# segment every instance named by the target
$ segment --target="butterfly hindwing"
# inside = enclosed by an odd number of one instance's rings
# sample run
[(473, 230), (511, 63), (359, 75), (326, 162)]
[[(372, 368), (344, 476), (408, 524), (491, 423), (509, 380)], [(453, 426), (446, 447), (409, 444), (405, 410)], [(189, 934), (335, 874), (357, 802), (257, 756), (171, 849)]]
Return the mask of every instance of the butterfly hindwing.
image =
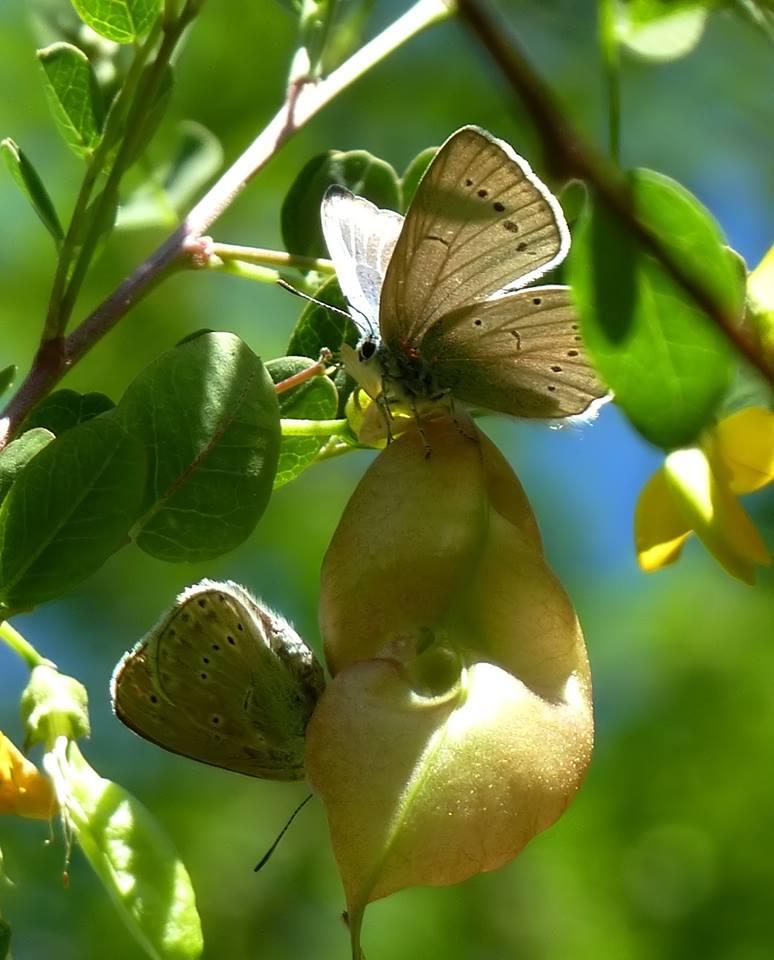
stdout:
[(587, 358), (582, 343), (577, 316), (571, 301), (569, 288), (562, 286), (534, 287), (461, 308), (446, 315), (428, 331), (422, 341), (421, 352), (438, 385), (468, 405), (526, 418), (558, 418), (581, 414), (606, 393)]
[(442, 146), (419, 184), (386, 272), (380, 301), (380, 327), (383, 340), (394, 349), (406, 342), (417, 344), (425, 332), (446, 313), (485, 299), (505, 289), (517, 289), (533, 281), (563, 259), (569, 247), (569, 233), (559, 204), (530, 168), (508, 145), (476, 127), (465, 127), (453, 134)]
[(340, 186), (332, 186), (327, 191), (323, 200), (321, 213), (323, 234), (331, 257), (335, 264), (340, 287), (351, 308), (351, 314), (361, 336), (376, 335), (378, 331), (379, 301), (384, 276), (403, 223), (403, 217), (396, 212), (379, 209), (369, 201)]
[[(303, 779), (303, 735), (307, 714), (304, 703), (276, 703), (277, 692), (297, 688), (282, 682), (286, 664), (278, 642), (291, 634), (289, 656), (301, 660), (302, 692), (307, 681), (311, 691), (323, 678), (316, 676), (311, 654), (288, 625), (265, 610), (237, 584), (219, 584), (206, 581), (183, 594), (171, 612), (117, 665), (113, 680), (113, 701), (116, 715), (135, 732), (170, 751), (220, 767), (253, 776), (284, 780)], [(286, 722), (287, 716), (299, 718), (296, 724)], [(305, 659), (297, 643), (310, 655)], [(308, 659), (309, 677), (304, 676)]]

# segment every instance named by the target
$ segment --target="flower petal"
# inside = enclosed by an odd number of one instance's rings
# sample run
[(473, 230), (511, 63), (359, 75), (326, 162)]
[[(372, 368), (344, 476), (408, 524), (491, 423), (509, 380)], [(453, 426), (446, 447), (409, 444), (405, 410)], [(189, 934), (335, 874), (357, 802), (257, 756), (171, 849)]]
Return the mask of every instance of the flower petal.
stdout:
[(754, 491), (774, 481), (774, 413), (762, 407), (752, 407), (741, 410), (722, 420), (716, 427), (713, 453), (721, 460), (723, 465), (729, 472), (729, 487), (732, 493), (742, 494)]
[(749, 584), (755, 581), (754, 564), (769, 564), (771, 559), (759, 533), (747, 514), (725, 484), (719, 482), (704, 451), (695, 447), (672, 452), (666, 459), (664, 468), (667, 481), (686, 520), (721, 565), (732, 575)]
[(690, 527), (675, 501), (667, 481), (662, 467), (649, 480), (642, 489), (635, 511), (635, 545), (639, 564), (644, 571), (651, 572), (676, 561), (681, 552), (683, 544), (690, 533)]
[(52, 785), (49, 779), (32, 764), (4, 734), (0, 733), (0, 812), (15, 814), (31, 818), (47, 820), (58, 809)]

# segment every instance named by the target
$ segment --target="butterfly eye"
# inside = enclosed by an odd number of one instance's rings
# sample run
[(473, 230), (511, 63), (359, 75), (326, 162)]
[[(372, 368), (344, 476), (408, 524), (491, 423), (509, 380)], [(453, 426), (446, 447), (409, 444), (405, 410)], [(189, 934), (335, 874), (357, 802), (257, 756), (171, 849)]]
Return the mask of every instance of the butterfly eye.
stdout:
[(361, 362), (370, 360), (375, 354), (377, 349), (376, 344), (373, 340), (367, 339), (360, 345), (359, 352), (359, 358)]

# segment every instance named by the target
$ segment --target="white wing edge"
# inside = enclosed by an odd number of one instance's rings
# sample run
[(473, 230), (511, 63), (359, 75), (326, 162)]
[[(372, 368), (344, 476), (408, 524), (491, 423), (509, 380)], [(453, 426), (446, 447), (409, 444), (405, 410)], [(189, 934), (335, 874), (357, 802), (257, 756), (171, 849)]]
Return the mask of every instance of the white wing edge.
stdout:
[[(327, 190), (322, 200), (321, 215), (323, 235), (343, 293), (349, 305), (352, 319), (362, 336), (379, 337), (379, 297), (385, 273), (378, 263), (369, 263), (364, 256), (370, 243), (376, 241), (383, 256), (389, 251), (384, 267), (388, 261), (403, 225), (403, 216), (393, 211), (379, 208), (369, 201), (338, 185), (332, 185)], [(378, 277), (378, 283), (366, 289), (357, 268), (371, 268)]]
[(517, 153), (510, 144), (476, 125), (466, 125), (451, 135), (450, 139), (464, 131), (472, 131), (499, 147), (522, 171), (524, 175), (546, 201), (552, 210), (560, 235), (560, 246), (558, 252), (549, 262), (509, 283), (506, 287), (490, 295), (487, 299), (493, 300), (526, 287), (561, 263), (569, 252), (571, 241), (569, 228), (558, 199), (535, 173), (527, 160)]

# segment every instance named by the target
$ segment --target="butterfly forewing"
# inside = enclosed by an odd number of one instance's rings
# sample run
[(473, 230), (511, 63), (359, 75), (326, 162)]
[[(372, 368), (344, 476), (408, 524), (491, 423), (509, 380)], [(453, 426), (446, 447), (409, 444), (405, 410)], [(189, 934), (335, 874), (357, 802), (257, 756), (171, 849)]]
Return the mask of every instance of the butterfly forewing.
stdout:
[(606, 395), (606, 389), (599, 381), (584, 352), (577, 317), (566, 286), (546, 286), (532, 288), (461, 308), (446, 315), (427, 331), (421, 346), (422, 354), (438, 385), (466, 404), (520, 417), (535, 418), (554, 418), (582, 414), (597, 399)]
[[(112, 685), (115, 714), (134, 731), (170, 751), (210, 764), (253, 776), (285, 780), (303, 779), (303, 728), (312, 708), (303, 702), (292, 703), (297, 687), (284, 681), (287, 663), (273, 648), (278, 646), (279, 632), (291, 628), (266, 613), (238, 584), (213, 584), (206, 582), (181, 597), (176, 606), (146, 638), (118, 664)], [(315, 685), (322, 684), (322, 673), (312, 660), (301, 659), (301, 702), (307, 697), (313, 705)], [(294, 633), (289, 655), (299, 657), (295, 642), (311, 653)], [(277, 702), (278, 692), (287, 702)]]
[(465, 127), (453, 134), (440, 149), (420, 183), (389, 263), (381, 294), (380, 327), (383, 340), (393, 349), (404, 343), (417, 343), (428, 329), (445, 314), (487, 298), (507, 288), (516, 289), (536, 279), (566, 256), (570, 237), (559, 204), (524, 161), (509, 146), (476, 127)]
[(324, 196), (321, 213), (323, 234), (331, 257), (335, 264), (340, 287), (351, 308), (352, 317), (361, 334), (375, 336), (378, 332), (379, 301), (384, 276), (403, 223), (403, 216), (392, 211), (380, 209), (370, 202), (339, 186), (331, 186)]

